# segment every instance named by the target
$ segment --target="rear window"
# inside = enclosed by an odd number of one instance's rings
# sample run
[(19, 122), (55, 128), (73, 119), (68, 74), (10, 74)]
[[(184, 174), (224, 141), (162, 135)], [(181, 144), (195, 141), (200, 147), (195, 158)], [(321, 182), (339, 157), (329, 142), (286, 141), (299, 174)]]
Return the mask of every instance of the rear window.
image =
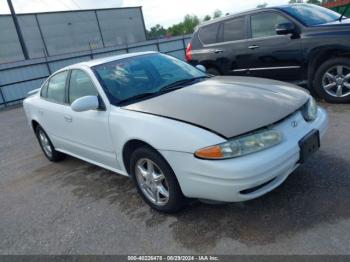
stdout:
[(236, 18), (228, 20), (223, 23), (224, 31), (224, 42), (229, 41), (233, 41), (242, 40), (246, 38), (246, 36), (245, 17), (238, 17), (240, 18)]
[(216, 43), (217, 39), (218, 30), (219, 26), (219, 23), (214, 23), (200, 28), (199, 33), (199, 37), (201, 41), (205, 44), (211, 44)]

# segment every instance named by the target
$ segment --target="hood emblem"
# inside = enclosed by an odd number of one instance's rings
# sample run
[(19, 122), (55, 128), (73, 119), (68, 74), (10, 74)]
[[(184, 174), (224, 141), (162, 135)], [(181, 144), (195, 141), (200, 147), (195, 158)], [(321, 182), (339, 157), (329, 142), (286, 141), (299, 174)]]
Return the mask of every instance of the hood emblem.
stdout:
[(296, 128), (298, 126), (298, 122), (294, 120), (291, 122), (291, 126), (294, 128)]

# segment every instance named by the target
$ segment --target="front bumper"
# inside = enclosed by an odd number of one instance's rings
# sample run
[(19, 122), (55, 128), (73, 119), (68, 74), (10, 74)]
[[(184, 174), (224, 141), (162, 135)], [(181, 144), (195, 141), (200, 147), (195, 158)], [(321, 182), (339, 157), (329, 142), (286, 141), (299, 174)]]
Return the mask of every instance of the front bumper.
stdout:
[(263, 195), (271, 191), (285, 181), (288, 176), (299, 166), (300, 150), (298, 143), (304, 136), (314, 129), (319, 130), (321, 140), (326, 131), (328, 124), (328, 119), (327, 114), (324, 109), (318, 108), (318, 118), (312, 122), (306, 122), (299, 111), (272, 127), (283, 132), (284, 138), (283, 142), (276, 146), (253, 154), (236, 158), (224, 160), (203, 160), (196, 158), (193, 154), (180, 152), (168, 151), (160, 151), (174, 170), (183, 193), (186, 197), (204, 199), (227, 202), (238, 202), (253, 199)]

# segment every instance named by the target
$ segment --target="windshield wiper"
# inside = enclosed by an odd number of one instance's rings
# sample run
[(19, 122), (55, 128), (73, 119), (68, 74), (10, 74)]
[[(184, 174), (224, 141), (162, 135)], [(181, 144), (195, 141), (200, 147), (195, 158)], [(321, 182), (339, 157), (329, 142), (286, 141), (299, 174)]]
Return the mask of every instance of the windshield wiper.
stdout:
[(176, 81), (168, 85), (162, 87), (159, 91), (159, 92), (168, 91), (166, 90), (171, 90), (183, 87), (184, 85), (189, 84), (199, 79), (208, 78), (208, 76), (204, 76), (200, 77), (197, 77), (188, 79), (184, 79)]
[(339, 22), (341, 22), (343, 19), (349, 7), (349, 4), (344, 10), (339, 18)]
[(157, 92), (146, 92), (148, 93), (144, 93), (133, 96), (120, 101), (118, 104), (119, 105), (123, 105), (133, 101), (145, 98), (148, 98), (153, 96), (159, 93)]

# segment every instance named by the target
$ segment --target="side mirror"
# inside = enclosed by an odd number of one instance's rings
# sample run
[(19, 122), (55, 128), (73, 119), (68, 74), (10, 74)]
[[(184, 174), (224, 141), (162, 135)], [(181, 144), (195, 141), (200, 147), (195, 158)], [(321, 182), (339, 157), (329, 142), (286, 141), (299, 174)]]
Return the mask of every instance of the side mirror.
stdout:
[(81, 112), (91, 110), (97, 110), (99, 107), (99, 100), (97, 96), (84, 96), (74, 101), (71, 105), (72, 110), (77, 112)]
[(205, 66), (198, 64), (200, 65), (196, 65), (196, 68), (201, 71), (205, 73), (207, 72), (207, 70)]
[(275, 29), (277, 34), (280, 35), (294, 34), (296, 32), (296, 28), (294, 24), (290, 22), (286, 23), (278, 24)]

